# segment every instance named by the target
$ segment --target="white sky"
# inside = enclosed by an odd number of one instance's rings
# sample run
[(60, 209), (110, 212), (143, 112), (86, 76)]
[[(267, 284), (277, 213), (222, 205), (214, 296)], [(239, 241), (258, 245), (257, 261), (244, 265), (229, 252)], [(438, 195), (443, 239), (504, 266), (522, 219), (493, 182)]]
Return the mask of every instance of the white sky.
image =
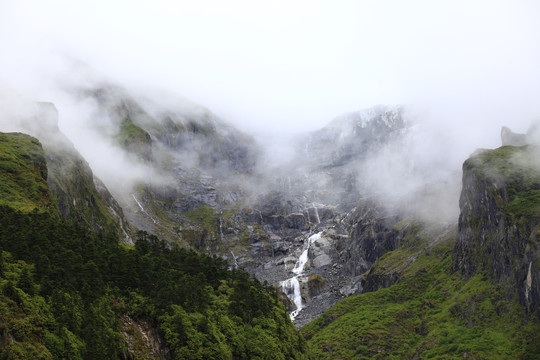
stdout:
[(379, 104), (426, 104), (437, 109), (443, 128), (454, 122), (467, 126), (480, 117), (478, 127), (493, 121), (496, 133), (504, 119), (519, 118), (518, 127), (540, 116), (540, 2), (532, 0), (377, 1), (209, 0), (176, 1), (156, 0), (105, 1), (97, 0), (0, 0), (0, 77), (28, 95), (46, 100), (43, 93), (53, 54), (68, 54), (81, 60), (128, 86), (157, 87), (169, 89), (207, 107), (219, 116), (245, 130), (264, 132), (311, 130), (321, 127), (339, 114)]

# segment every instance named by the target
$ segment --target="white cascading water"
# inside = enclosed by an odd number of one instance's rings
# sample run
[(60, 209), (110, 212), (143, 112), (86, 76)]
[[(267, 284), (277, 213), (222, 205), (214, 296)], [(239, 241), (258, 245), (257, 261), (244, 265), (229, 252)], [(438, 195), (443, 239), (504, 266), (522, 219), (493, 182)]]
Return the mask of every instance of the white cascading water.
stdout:
[(305, 249), (302, 253), (300, 257), (298, 259), (292, 271), (293, 272), (298, 275), (304, 272), (304, 268), (308, 260), (308, 254), (309, 248), (312, 242), (318, 240), (321, 236), (321, 232), (318, 233), (313, 235), (312, 235), (308, 238), (307, 245)]
[(321, 236), (322, 231), (318, 233), (310, 236), (308, 239), (306, 247), (297, 261), (292, 271), (297, 275), (282, 282), (282, 290), (287, 296), (295, 305), (296, 309), (289, 314), (292, 321), (294, 320), (303, 307), (299, 281), (298, 282), (298, 277), (303, 274), (304, 268), (308, 260), (308, 254), (309, 248), (313, 241), (318, 240)]
[(137, 200), (137, 199), (133, 193), (132, 196), (140, 208), (142, 212), (156, 224), (160, 224), (143, 208), (142, 204)]
[(238, 265), (237, 258), (238, 258), (231, 249), (230, 251), (231, 252), (234, 262), (234, 268), (237, 269), (239, 268), (239, 263)]
[(219, 214), (219, 228), (220, 238), (223, 242), (224, 239), (223, 228), (223, 222), (222, 217), (223, 211), (221, 210)]
[(320, 223), (320, 219), (317, 206), (314, 205), (316, 220), (317, 224), (319, 224)]
[(296, 310), (293, 311), (289, 314), (292, 321), (298, 314), (303, 307), (300, 289), (300, 285), (297, 276), (285, 280), (282, 284), (283, 291), (286, 295), (296, 306)]

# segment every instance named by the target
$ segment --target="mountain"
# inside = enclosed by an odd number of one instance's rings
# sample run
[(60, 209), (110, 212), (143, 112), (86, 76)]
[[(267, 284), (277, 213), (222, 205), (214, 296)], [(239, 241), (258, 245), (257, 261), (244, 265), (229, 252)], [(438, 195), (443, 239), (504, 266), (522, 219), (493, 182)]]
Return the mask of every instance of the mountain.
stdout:
[(540, 177), (537, 164), (537, 148), (531, 144), (523, 147), (506, 146), (493, 150), (478, 151), (463, 164), (463, 188), (460, 200), (461, 213), (458, 226), (440, 228), (410, 220), (396, 221), (392, 227), (379, 225), (377, 233), (364, 228), (362, 232), (369, 242), (389, 251), (379, 254), (361, 281), (363, 293), (344, 300), (301, 329), (317, 358), (428, 358), (433, 357), (464, 358), (536, 358), (540, 352), (539, 344), (538, 291), (537, 273), (539, 266), (537, 257), (538, 201), (536, 194)]
[(89, 165), (58, 127), (58, 112), (54, 105), (50, 103), (36, 102), (25, 98), (11, 90), (3, 90), (1, 102), (5, 110), (3, 121), (3, 129), (22, 132), (38, 137), (40, 146), (42, 146), (45, 159), (41, 164), (47, 168), (43, 174), (51, 194), (51, 207), (60, 212), (64, 218), (72, 218), (97, 231), (113, 231), (130, 243), (134, 230), (128, 223), (119, 204), (99, 179), (95, 177)]
[[(107, 186), (122, 205), (127, 218), (137, 228), (146, 230), (174, 243), (228, 253), (230, 251), (220, 249), (220, 240), (216, 230), (196, 220), (208, 212), (217, 219), (217, 214), (224, 208), (232, 208), (240, 203), (246, 192), (235, 179), (253, 171), (257, 158), (258, 149), (252, 138), (222, 121), (206, 109), (200, 106), (179, 102), (167, 107), (145, 98), (135, 98), (121, 87), (108, 83), (99, 83), (76, 89), (76, 103), (91, 103), (97, 115), (86, 124), (88, 130), (114, 149), (111, 161), (119, 165), (107, 177)], [(143, 175), (131, 177), (121, 173), (128, 173), (134, 169)], [(122, 181), (117, 184), (116, 173)], [(119, 154), (126, 158), (115, 158)]]
[[(537, 194), (539, 180), (535, 130), (521, 136), (503, 128), (501, 149), (479, 151), (464, 163), (462, 179), (440, 159), (419, 158), (417, 141), (423, 136), (405, 107), (380, 106), (344, 114), (321, 129), (292, 139), (284, 162), (250, 136), (239, 131), (203, 107), (182, 99), (141, 95), (92, 74), (88, 80), (67, 85), (58, 110), (50, 103), (38, 103), (3, 92), (5, 117), (1, 129), (31, 134), (0, 134), (2, 176), (0, 220), (4, 221), (0, 236), (3, 268), (1, 305), (10, 310), (2, 320), (2, 355), (44, 353), (46, 358), (102, 358), (106, 352), (125, 358), (266, 358), (384, 358), (462, 357), (467, 358), (535, 358), (538, 331)], [(60, 315), (65, 312), (80, 320), (70, 322)], [(17, 333), (20, 318), (28, 332)], [(59, 119), (73, 143), (59, 130)]]
[[(94, 158), (93, 163), (104, 182), (103, 187), (95, 175), (91, 185), (87, 175), (74, 182), (69, 173), (55, 178), (65, 180), (67, 186), (50, 186), (58, 198), (64, 216), (77, 216), (91, 227), (96, 227), (94, 219), (101, 213), (110, 214), (117, 224), (116, 229), (129, 243), (135, 229), (141, 229), (175, 244), (228, 259), (233, 267), (240, 267), (287, 292), (285, 283), (294, 278), (299, 283), (284, 300), (290, 312), (302, 310), (295, 318), (295, 325), (301, 326), (315, 318), (343, 297), (361, 291), (360, 277), (380, 254), (380, 249), (371, 256), (358, 249), (357, 223), (380, 217), (400, 218), (408, 211), (402, 204), (411, 202), (409, 198), (387, 203), (374, 213), (371, 205), (384, 202), (379, 196), (381, 189), (369, 185), (377, 180), (379, 171), (366, 171), (375, 163), (384, 163), (398, 149), (400, 156), (407, 157), (408, 151), (402, 140), (410, 129), (404, 117), (404, 108), (380, 106), (340, 116), (324, 128), (293, 140), (295, 151), (288, 161), (267, 166), (267, 159), (272, 157), (249, 136), (233, 128), (202, 107), (179, 99), (161, 101), (140, 95), (136, 96), (119, 86), (90, 72), (90, 80), (68, 86), (69, 107), (80, 110), (69, 114), (80, 117), (85, 137), (91, 139), (90, 153), (102, 154), (98, 161), (111, 163), (104, 172)], [(300, 275), (291, 271), (304, 253), (307, 259)], [(89, 214), (80, 198), (88, 199), (99, 210)], [(424, 185), (413, 202), (424, 208)], [(58, 160), (52, 155), (48, 165), (75, 162), (69, 159)], [(411, 161), (403, 161), (402, 171), (414, 173)], [(100, 197), (86, 192), (93, 187), (104, 190)], [(104, 212), (100, 198), (111, 202)], [(55, 125), (57, 116), (43, 115)], [(311, 248), (310, 236), (320, 235)], [(363, 219), (362, 209), (367, 210), (368, 218)], [(90, 174), (81, 168), (76, 174)], [(72, 209), (79, 204), (84, 206), (80, 209)], [(425, 172), (415, 176), (424, 178)], [(83, 167), (85, 162), (76, 160)]]
[[(349, 237), (349, 224), (342, 221), (363, 197), (373, 192), (357, 188), (365, 181), (357, 169), (390, 144), (396, 142), (407, 130), (402, 107), (378, 107), (341, 116), (324, 128), (295, 140), (296, 153), (289, 161), (271, 167), (265, 166), (269, 155), (249, 136), (238, 131), (202, 107), (181, 101), (162, 102), (142, 96), (135, 96), (106, 79), (70, 89), (75, 95), (75, 103), (90, 104), (96, 116), (89, 119), (86, 127), (123, 154), (130, 168), (139, 168), (148, 175), (114, 184), (114, 175), (122, 179), (122, 173), (128, 171), (123, 163), (107, 174), (106, 183), (132, 225), (176, 244), (230, 260), (233, 267), (242, 267), (262, 281), (267, 281), (281, 287), (284, 281), (293, 277), (291, 270), (306, 247), (310, 236), (321, 232), (321, 238), (315, 243), (318, 254), (309, 253), (304, 273), (299, 277), (302, 312), (295, 322), (299, 326), (312, 319), (351, 291), (341, 289), (347, 286), (356, 288), (357, 282), (347, 279), (351, 272), (356, 276), (361, 273), (350, 259), (348, 271), (341, 271), (341, 256), (363, 261), (363, 257), (349, 254), (350, 245), (346, 245), (345, 254), (339, 252)], [(285, 300), (292, 312), (296, 306)]]
[[(265, 358), (292, 359), (308, 358), (306, 345), (293, 326), (273, 287), (261, 283), (242, 270), (231, 271), (223, 259), (202, 255), (170, 245), (144, 232), (137, 232), (134, 246), (127, 245), (113, 227), (95, 227), (85, 219), (97, 220), (90, 211), (88, 218), (62, 213), (53, 200), (53, 192), (47, 184), (46, 155), (39, 141), (27, 135), (16, 133), (0, 133), (1, 174), (2, 179), (0, 216), (0, 359), (91, 359), (120, 358), (124, 359)], [(74, 173), (60, 183), (79, 179), (80, 174)], [(65, 191), (67, 195), (81, 193)]]

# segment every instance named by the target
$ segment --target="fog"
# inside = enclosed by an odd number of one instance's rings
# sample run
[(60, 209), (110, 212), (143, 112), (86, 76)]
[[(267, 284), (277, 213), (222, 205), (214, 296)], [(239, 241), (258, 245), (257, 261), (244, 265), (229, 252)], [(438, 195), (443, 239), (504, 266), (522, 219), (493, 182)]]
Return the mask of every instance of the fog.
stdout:
[(234, 1), (225, 3), (218, 1), (84, 1), (74, 2), (57, 0), (47, 1), (16, 0), (2, 2), (0, 14), (1, 75), (16, 86), (39, 97), (44, 84), (39, 83), (51, 67), (49, 60), (53, 54), (68, 54), (89, 63), (99, 71), (127, 85), (164, 87), (207, 107), (227, 120), (247, 130), (270, 132), (316, 130), (341, 113), (380, 104), (417, 103), (462, 111), (454, 123), (468, 123), (472, 119), (463, 119), (471, 108), (491, 106), (508, 115), (511, 108), (535, 107), (523, 116), (536, 116), (535, 99), (539, 89), (540, 25), (540, 5), (535, 1), (455, 1), (443, 4), (426, 1), (341, 1), (337, 4), (325, 1)]
[[(500, 146), (500, 128), (504, 125), (517, 132), (525, 132), (531, 123), (540, 119), (540, 4), (536, 1), (454, 1), (445, 3), (429, 1), (257, 1), (238, 0), (228, 1), (60, 1), (5, 0), (0, 3), (0, 79), (28, 98), (55, 103), (60, 115), (60, 127), (109, 186), (114, 181), (144, 178), (148, 169), (132, 161), (88, 128), (88, 124), (108, 131), (110, 120), (93, 104), (78, 100), (66, 90), (74, 84), (86, 85), (111, 79), (140, 97), (178, 106), (187, 111), (210, 111), (227, 122), (250, 134), (277, 155), (267, 159), (268, 166), (274, 166), (291, 156), (292, 135), (319, 129), (341, 114), (380, 104), (403, 105), (409, 109), (409, 121), (414, 125), (398, 145), (389, 145), (368, 165), (369, 173), (377, 174), (371, 182), (380, 192), (395, 195), (395, 189), (415, 191), (429, 179), (443, 179), (459, 170), (461, 164), (476, 148)], [(407, 164), (424, 170), (409, 178), (402, 176)], [(88, 64), (96, 71), (90, 73), (78, 70), (74, 58)], [(112, 176), (121, 167), (124, 178)], [(381, 182), (378, 175), (387, 174)]]

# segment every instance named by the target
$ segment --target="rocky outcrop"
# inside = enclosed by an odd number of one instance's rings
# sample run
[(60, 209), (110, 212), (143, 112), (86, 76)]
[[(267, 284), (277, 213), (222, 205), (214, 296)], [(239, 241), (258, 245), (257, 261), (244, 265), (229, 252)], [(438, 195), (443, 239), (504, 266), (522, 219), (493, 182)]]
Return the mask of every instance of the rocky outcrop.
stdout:
[(538, 241), (540, 236), (540, 175), (537, 165), (537, 150), (531, 147), (516, 147), (508, 146), (493, 150), (479, 151), (466, 161), (463, 166), (463, 188), (460, 200), (461, 214), (459, 218), (459, 227), (458, 238), (454, 252), (454, 269), (468, 275), (485, 272), (489, 276), (504, 286), (509, 297), (517, 294), (521, 303), (530, 311), (536, 310), (540, 303), (540, 270)]
[(394, 226), (400, 221), (400, 217), (396, 215), (389, 215), (386, 209), (372, 200), (364, 200), (349, 215), (347, 220), (350, 224), (350, 240), (344, 251), (343, 269), (346, 274), (352, 277), (360, 275), (367, 271), (378, 258), (386, 252), (391, 251), (399, 246), (402, 235)]
[(157, 328), (153, 326), (147, 319), (135, 319), (127, 315), (123, 315), (120, 319), (122, 326), (121, 331), (127, 346), (128, 351), (131, 359), (152, 360), (159, 360), (171, 358), (170, 357), (169, 349), (164, 345), (165, 341), (161, 337)]
[(516, 146), (522, 146), (527, 144), (528, 143), (527, 136), (526, 134), (521, 134), (515, 133), (512, 131), (507, 127), (502, 127), (501, 130), (501, 141), (503, 146), (509, 146), (507, 145)]
[(540, 123), (535, 123), (528, 129), (527, 133), (523, 134), (516, 133), (507, 127), (503, 126), (501, 129), (501, 140), (502, 146), (522, 146), (530, 144), (538, 143), (540, 139), (540, 135), (539, 131)]

